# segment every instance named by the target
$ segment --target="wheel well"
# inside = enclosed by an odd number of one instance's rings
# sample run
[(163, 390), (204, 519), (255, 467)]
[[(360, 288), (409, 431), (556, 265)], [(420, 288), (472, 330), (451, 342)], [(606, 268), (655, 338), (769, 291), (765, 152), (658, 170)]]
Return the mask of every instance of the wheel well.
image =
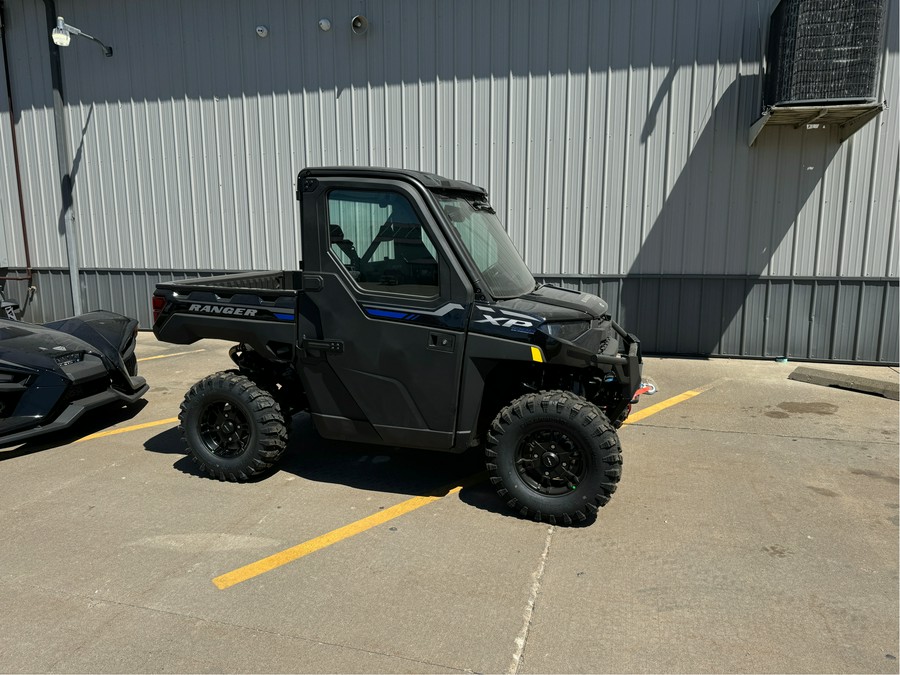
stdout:
[(533, 383), (542, 379), (541, 374), (542, 367), (534, 364), (511, 361), (497, 364), (485, 377), (483, 392), (475, 432), (476, 437), (483, 438), (483, 433), (500, 409), (516, 398), (530, 391), (537, 391)]
[(516, 398), (530, 392), (537, 392), (543, 390), (558, 390), (569, 391), (597, 405), (606, 413), (619, 400), (612, 394), (617, 390), (616, 386), (609, 385), (602, 380), (612, 371), (602, 371), (595, 368), (577, 369), (541, 364), (510, 361), (498, 363), (485, 377), (483, 393), (475, 433), (476, 438), (483, 439), (484, 432), (501, 408)]
[(295, 370), (291, 364), (272, 360), (255, 350), (249, 345), (242, 343), (233, 346), (229, 351), (229, 356), (239, 368), (240, 372), (271, 393), (280, 404), (283, 412), (288, 416), (308, 408), (308, 402), (304, 388)]

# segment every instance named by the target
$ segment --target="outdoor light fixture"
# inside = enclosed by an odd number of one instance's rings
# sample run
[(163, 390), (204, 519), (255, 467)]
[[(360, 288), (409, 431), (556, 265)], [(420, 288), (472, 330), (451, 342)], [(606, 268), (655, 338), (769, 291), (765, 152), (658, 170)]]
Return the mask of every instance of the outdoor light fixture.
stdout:
[(112, 48), (106, 45), (96, 38), (88, 34), (73, 26), (66, 24), (63, 17), (57, 17), (57, 23), (56, 27), (52, 29), (51, 37), (54, 44), (61, 47), (67, 47), (70, 43), (73, 35), (84, 37), (100, 45), (106, 57), (111, 57), (113, 53)]
[(362, 35), (366, 33), (369, 27), (369, 21), (364, 15), (355, 15), (351, 21), (351, 29), (354, 34), (358, 35)]

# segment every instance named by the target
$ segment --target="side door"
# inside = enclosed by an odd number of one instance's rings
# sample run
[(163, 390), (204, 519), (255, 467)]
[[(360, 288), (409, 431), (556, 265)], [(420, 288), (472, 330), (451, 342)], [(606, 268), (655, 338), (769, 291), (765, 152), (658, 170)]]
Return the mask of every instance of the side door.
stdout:
[[(304, 237), (304, 255), (307, 260), (317, 259), (317, 273), (305, 272), (305, 278), (321, 277), (304, 288), (319, 288), (305, 293), (301, 306), (302, 326), (316, 326), (317, 336), (300, 335), (301, 350), (313, 418), (320, 433), (326, 437), (371, 441), (409, 447), (447, 449), (453, 446), (466, 333), (465, 328), (473, 297), (472, 286), (452, 255), (424, 193), (404, 181), (368, 178), (318, 180), (314, 191), (303, 195), (304, 229), (315, 221), (317, 238)], [(308, 245), (317, 247), (316, 256), (306, 255)]]

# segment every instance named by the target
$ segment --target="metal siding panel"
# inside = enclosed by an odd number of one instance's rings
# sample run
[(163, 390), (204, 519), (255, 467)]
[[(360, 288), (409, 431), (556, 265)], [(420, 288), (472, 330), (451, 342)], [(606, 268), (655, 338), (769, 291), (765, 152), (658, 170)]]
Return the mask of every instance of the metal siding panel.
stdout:
[(809, 358), (826, 360), (830, 358), (833, 333), (832, 327), (835, 316), (836, 298), (839, 286), (835, 283), (829, 284), (816, 282), (814, 286), (814, 298), (812, 302), (812, 318), (810, 328), (809, 350), (808, 354)]
[[(883, 119), (876, 119), (872, 124), (877, 124), (879, 151), (877, 161), (872, 165), (873, 176), (867, 222), (867, 233), (862, 264), (864, 276), (897, 276), (897, 266), (898, 252), (896, 246), (897, 210), (900, 199), (900, 154), (897, 150), (900, 145), (900, 126), (895, 118), (893, 125), (889, 116), (883, 113)], [(893, 82), (900, 78), (896, 66), (897, 59), (891, 59)], [(895, 102), (900, 106), (900, 97), (894, 92)]]
[(569, 87), (568, 39), (569, 23), (568, 7), (570, 3), (554, 6), (548, 18), (547, 26), (548, 40), (546, 109), (546, 129), (544, 135), (544, 165), (540, 172), (543, 177), (543, 204), (540, 215), (541, 228), (535, 228), (539, 243), (540, 259), (539, 269), (548, 273), (560, 273), (565, 225), (564, 191), (566, 186), (566, 152), (569, 144), (566, 139), (569, 129), (568, 113), (570, 92)]
[[(696, 274), (704, 271), (711, 241), (707, 234), (710, 219), (708, 209), (715, 154), (714, 140), (717, 117), (717, 105), (716, 92), (719, 73), (718, 68), (721, 3), (711, 0), (699, 0), (696, 4), (696, 21), (697, 25), (695, 53), (691, 87), (691, 147), (686, 170), (689, 176), (690, 188), (686, 202), (685, 229), (685, 242), (693, 242), (684, 247), (681, 269), (684, 273)], [(709, 30), (701, 29), (705, 24)]]
[(606, 230), (610, 225), (609, 215), (605, 208), (607, 155), (609, 142), (608, 133), (609, 119), (608, 115), (609, 99), (607, 90), (610, 85), (609, 66), (610, 41), (598, 38), (610, 30), (610, 3), (591, 3), (588, 23), (588, 32), (591, 37), (587, 46), (589, 66), (586, 88), (585, 151), (585, 164), (582, 177), (583, 191), (580, 220), (582, 224), (581, 247), (579, 264), (572, 268), (583, 274), (595, 274), (601, 271), (601, 253), (604, 244)]
[(766, 326), (767, 292), (767, 284), (760, 283), (745, 282), (744, 286), (745, 300), (742, 306), (743, 320), (741, 343), (739, 355), (765, 355), (764, 345)]
[(699, 310), (696, 326), (696, 349), (698, 354), (722, 354), (723, 332), (724, 324), (722, 312), (726, 282), (722, 279), (700, 279), (700, 295), (697, 303)]
[(859, 318), (860, 301), (862, 282), (839, 282), (835, 299), (835, 307), (832, 328), (832, 341), (830, 358), (838, 360), (851, 360), (855, 352), (855, 345), (857, 322)]
[(860, 276), (862, 272), (862, 261), (866, 224), (866, 215), (872, 165), (877, 152), (871, 141), (865, 138), (865, 132), (870, 131), (870, 127), (861, 130), (846, 142), (852, 151), (851, 170), (847, 173), (845, 207), (842, 222), (842, 231), (838, 275), (843, 276)]
[(605, 282), (600, 282), (597, 286), (597, 290), (593, 293), (605, 299), (608, 304), (610, 314), (619, 322), (620, 316), (623, 322), (619, 325), (628, 325), (628, 317), (625, 315), (623, 298), (626, 287), (626, 280), (622, 279), (615, 279)]
[(671, 134), (670, 128), (672, 97), (671, 83), (678, 67), (674, 61), (675, 17), (676, 3), (667, 3), (657, 7), (652, 16), (650, 43), (651, 51), (648, 80), (650, 102), (646, 116), (641, 125), (640, 138), (644, 151), (641, 205), (632, 228), (639, 230), (641, 244), (631, 268), (634, 273), (653, 273), (661, 269), (663, 253), (660, 215), (663, 210), (673, 178), (669, 171), (668, 162), (658, 160), (667, 157)]
[(786, 341), (791, 285), (787, 282), (770, 281), (767, 285), (766, 310), (765, 321), (766, 328), (764, 356), (784, 357), (787, 353), (787, 346)]
[(793, 282), (790, 287), (789, 308), (787, 315), (787, 334), (786, 343), (787, 347), (785, 356), (792, 358), (809, 358), (809, 348), (810, 326), (812, 311), (812, 301), (815, 290), (815, 282)]
[(624, 177), (622, 188), (622, 209), (621, 214), (622, 230), (618, 241), (617, 270), (621, 273), (633, 267), (642, 244), (641, 231), (645, 170), (646, 163), (650, 161), (646, 144), (641, 141), (641, 134), (651, 102), (650, 87), (650, 66), (652, 58), (652, 40), (645, 39), (642, 32), (653, 27), (653, 1), (637, 1), (631, 3), (630, 46), (627, 90), (628, 94), (624, 114), (626, 127), (622, 131), (626, 136), (625, 152), (622, 158)]
[[(32, 284), (37, 289), (32, 300), (27, 306), (22, 316), (23, 320), (39, 323), (71, 316), (73, 312), (68, 274), (62, 271), (47, 271), (43, 272), (36, 272), (33, 277)], [(24, 294), (19, 298), (24, 300)]]
[(7, 30), (11, 87), (16, 107), (17, 126), (23, 194), (28, 223), (33, 265), (61, 266), (66, 264), (65, 243), (60, 232), (61, 218), (61, 202), (56, 157), (56, 139), (53, 129), (52, 92), (46, 34), (46, 19), (43, 4), (27, 0), (16, 0), (6, 2), (8, 13)]
[[(735, 166), (747, 163), (747, 149), (745, 143), (735, 142), (735, 130), (740, 128), (741, 111), (739, 103), (740, 69), (739, 61), (742, 47), (743, 7), (739, 2), (720, 3), (715, 59), (716, 71), (712, 87), (712, 143), (709, 173), (708, 201), (705, 221), (703, 271), (712, 274), (728, 273), (728, 261), (733, 245), (733, 227), (741, 221), (741, 214), (732, 208)], [(704, 34), (706, 40), (712, 42), (713, 36)]]
[(763, 272), (768, 275), (786, 276), (791, 274), (791, 252), (792, 232), (795, 227), (799, 206), (803, 203), (800, 191), (800, 179), (801, 169), (799, 159), (803, 153), (805, 136), (791, 128), (783, 128), (777, 153), (783, 159), (777, 170), (772, 198), (771, 216), (767, 223), (768, 236), (757, 260), (766, 264), (759, 270), (751, 269), (747, 272)]
[[(492, 203), (498, 214), (506, 214), (510, 205), (507, 192), (511, 170), (508, 161), (508, 149), (511, 143), (509, 122), (512, 112), (510, 106), (510, 41), (508, 16), (511, 12), (509, 2), (496, 1), (485, 5), (478, 3), (479, 8), (486, 6), (491, 9), (489, 17), (483, 17), (472, 26), (478, 35), (477, 43), (490, 45), (489, 61), (487, 65), (490, 89), (489, 126), (481, 140), (482, 154), (487, 153), (487, 178), (483, 185), (489, 192)], [(490, 31), (490, 38), (485, 32)]]
[(700, 5), (696, 2), (679, 2), (674, 22), (675, 29), (672, 67), (675, 71), (670, 81), (670, 122), (668, 140), (664, 158), (667, 175), (668, 191), (660, 215), (648, 237), (661, 240), (662, 259), (658, 272), (665, 274), (680, 274), (686, 272), (684, 263), (687, 250), (698, 245), (698, 241), (687, 236), (689, 225), (687, 208), (692, 187), (692, 170), (696, 175), (701, 169), (690, 164), (691, 151), (696, 139), (693, 123), (696, 94), (694, 87), (698, 39), (697, 12)]
[(673, 280), (669, 282), (660, 281), (659, 288), (659, 298), (657, 315), (655, 319), (657, 323), (656, 332), (656, 340), (653, 350), (665, 353), (676, 353), (679, 327), (679, 319), (681, 315), (681, 285), (680, 280)]
[(743, 355), (744, 315), (746, 311), (743, 300), (746, 296), (745, 283), (742, 279), (726, 279), (724, 283), (722, 307), (739, 307), (737, 311), (725, 312), (723, 308), (722, 321), (724, 328), (721, 339), (719, 353), (724, 356), (736, 356)]
[(852, 359), (862, 361), (875, 361), (878, 357), (878, 344), (880, 336), (881, 318), (884, 314), (885, 286), (879, 283), (871, 284), (864, 283), (861, 288), (859, 312), (857, 322), (857, 334), (855, 338), (855, 349)]
[(771, 256), (772, 224), (776, 217), (776, 195), (780, 179), (779, 170), (785, 164), (780, 159), (782, 128), (769, 130), (760, 136), (754, 147), (753, 173), (749, 175), (748, 187), (750, 194), (748, 199), (749, 215), (746, 225), (747, 249), (742, 274), (754, 269), (757, 274), (768, 274), (768, 266)]
[[(506, 158), (508, 169), (506, 190), (507, 194), (506, 218), (505, 223), (507, 231), (520, 254), (524, 254), (526, 223), (528, 217), (527, 200), (526, 162), (528, 155), (528, 121), (529, 77), (523, 72), (528, 70), (522, 65), (527, 63), (529, 51), (528, 34), (530, 20), (527, 11), (514, 11), (509, 18), (509, 34), (510, 46), (509, 65), (511, 66), (509, 92), (509, 144), (507, 148)], [(522, 10), (528, 5), (522, 4)]]
[[(0, 78), (0, 141), (0, 269), (11, 267), (19, 267), (25, 265), (21, 233), (22, 219), (18, 206), (18, 196), (12, 143), (11, 114), (8, 103), (5, 78)], [(1, 48), (0, 51), (0, 73), (4, 73), (5, 63)], [(0, 282), (1, 289), (4, 282)]]
[(548, 106), (550, 99), (549, 79), (547, 75), (550, 67), (550, 4), (536, 0), (529, 4), (531, 20), (529, 29), (528, 78), (527, 122), (526, 151), (525, 201), (526, 209), (523, 253), (526, 264), (533, 270), (542, 271), (544, 262), (542, 253), (544, 246), (543, 235), (545, 227), (546, 173), (548, 126)]
[(833, 160), (822, 181), (822, 194), (823, 200), (820, 206), (816, 244), (816, 264), (815, 275), (820, 276), (837, 276), (838, 272), (844, 205), (846, 197), (845, 184), (849, 157), (846, 144)]
[[(882, 76), (882, 89), (889, 106), (881, 121), (885, 132), (884, 146), (892, 150), (883, 154), (886, 163), (893, 163), (893, 171), (884, 166), (879, 172), (880, 181), (888, 181), (888, 186), (883, 193), (885, 199), (880, 202), (873, 222), (881, 225), (888, 230), (886, 252), (887, 260), (884, 268), (873, 270), (873, 275), (882, 274), (894, 278), (898, 277), (898, 257), (897, 232), (900, 219), (900, 154), (896, 149), (900, 146), (900, 120), (897, 115), (900, 104), (900, 40), (900, 25), (897, 18), (900, 13), (900, 1), (890, 0), (888, 4), (887, 30), (887, 47), (883, 61)], [(892, 186), (890, 182), (891, 174), (893, 178)]]
[(895, 167), (895, 176), (893, 188), (892, 206), (892, 210), (889, 222), (889, 229), (887, 251), (887, 262), (885, 271), (885, 275), (896, 279), (898, 275), (898, 255), (897, 238), (898, 224), (900, 224), (900, 161), (898, 161)]
[(900, 286), (894, 283), (886, 285), (884, 308), (881, 325), (881, 335), (879, 349), (877, 356), (878, 361), (893, 363), (900, 361), (900, 339), (897, 328), (900, 323)]
[[(675, 352), (683, 354), (699, 354), (700, 330), (701, 321), (706, 315), (703, 296), (703, 283), (701, 279), (695, 278), (681, 280), (679, 291), (680, 298), (679, 303), (680, 310), (677, 322), (678, 327)], [(710, 312), (714, 323), (717, 323), (714, 310)]]
[[(659, 326), (659, 282), (655, 279), (623, 280), (618, 300), (622, 310), (614, 312), (614, 318), (622, 326), (639, 337), (644, 351), (655, 351), (658, 343), (656, 334)], [(611, 284), (603, 284), (603, 291)], [(610, 306), (611, 312), (615, 306), (611, 303)]]
[(473, 8), (473, 0), (455, 0), (453, 7), (455, 11), (454, 21), (455, 29), (453, 68), (454, 76), (453, 96), (454, 100), (453, 117), (454, 133), (453, 158), (453, 174), (466, 181), (472, 181), (472, 153), (474, 117), (473, 94), (473, 38), (471, 27)]
[(801, 153), (798, 157), (798, 214), (794, 225), (785, 237), (785, 245), (789, 245), (790, 256), (789, 275), (810, 276), (815, 275), (815, 243), (819, 235), (820, 217), (820, 202), (822, 198), (822, 174), (835, 150), (832, 130), (826, 126), (807, 130), (802, 137)]
[(591, 71), (589, 58), (591, 1), (587, 0), (572, 0), (569, 8), (566, 32), (567, 56), (567, 80), (565, 122), (565, 134), (562, 138), (564, 150), (563, 184), (559, 214), (561, 249), (558, 264), (558, 270), (580, 271), (581, 252), (584, 244), (584, 221), (582, 215), (584, 177), (587, 155), (586, 124), (589, 80)]
[(726, 208), (713, 211), (709, 216), (716, 221), (726, 220), (728, 224), (727, 248), (724, 252), (726, 274), (744, 274), (749, 260), (753, 218), (757, 186), (755, 180), (760, 159), (760, 150), (767, 146), (761, 143), (751, 149), (746, 144), (748, 130), (759, 109), (760, 89), (760, 49), (762, 40), (758, 33), (760, 7), (758, 3), (744, 2), (743, 7), (743, 16), (729, 16), (729, 20), (740, 25), (732, 28), (733, 34), (739, 34), (740, 45), (736, 53), (734, 79), (727, 91), (733, 92), (737, 102), (734, 117), (725, 122), (730, 138), (723, 146), (734, 146), (735, 153), (730, 182), (730, 200)]
[[(423, 60), (429, 51), (429, 42), (422, 33), (416, 34), (416, 26), (433, 15), (429, 3), (413, 3), (407, 2), (397, 7), (400, 14), (399, 29), (402, 34), (409, 37), (402, 40), (402, 55), (400, 67), (404, 73), (400, 86), (402, 92), (400, 122), (398, 129), (395, 120), (388, 120), (393, 125), (395, 143), (402, 149), (401, 160), (403, 166), (424, 166), (425, 158), (422, 150), (427, 144), (426, 138), (423, 134), (430, 126), (430, 120), (422, 114), (420, 107), (425, 92), (421, 90), (427, 81), (433, 78), (433, 70), (426, 69), (427, 61)], [(391, 70), (385, 68), (386, 81)], [(374, 80), (373, 84), (377, 88), (378, 80)], [(373, 103), (373, 107), (377, 112), (377, 106)], [(389, 83), (387, 87), (396, 87)], [(429, 147), (429, 154), (434, 154)]]
[(621, 268), (619, 255), (623, 234), (627, 226), (626, 208), (627, 184), (627, 159), (629, 152), (629, 135), (631, 131), (627, 124), (630, 101), (631, 71), (630, 65), (631, 43), (631, 3), (611, 3), (608, 28), (609, 52), (609, 62), (607, 96), (608, 133), (606, 139), (603, 199), (603, 235), (601, 239), (599, 274), (622, 274), (625, 270)]

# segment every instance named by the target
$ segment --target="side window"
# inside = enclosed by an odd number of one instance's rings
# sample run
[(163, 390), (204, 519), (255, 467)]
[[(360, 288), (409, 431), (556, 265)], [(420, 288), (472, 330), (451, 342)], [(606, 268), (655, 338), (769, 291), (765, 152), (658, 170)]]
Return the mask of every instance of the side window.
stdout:
[(416, 212), (406, 197), (400, 193), (387, 191), (349, 190), (335, 190), (327, 194), (331, 251), (360, 287), (368, 290), (429, 297), (439, 294), (438, 255)]

